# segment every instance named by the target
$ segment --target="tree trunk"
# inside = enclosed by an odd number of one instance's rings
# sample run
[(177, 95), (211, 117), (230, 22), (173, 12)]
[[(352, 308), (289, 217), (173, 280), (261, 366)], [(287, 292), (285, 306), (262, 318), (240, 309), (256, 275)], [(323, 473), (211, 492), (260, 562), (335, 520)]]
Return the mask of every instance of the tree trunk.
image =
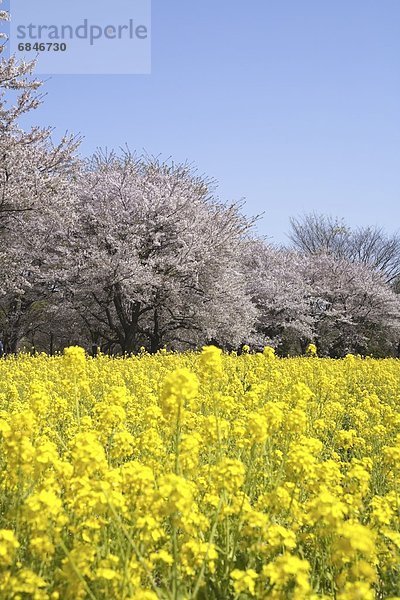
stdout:
[(8, 352), (12, 354), (16, 354), (18, 350), (19, 338), (18, 332), (14, 331), (11, 335), (8, 341)]
[(155, 309), (154, 314), (154, 323), (153, 332), (149, 335), (150, 341), (150, 353), (155, 354), (161, 347), (162, 341), (162, 337), (160, 333), (158, 313), (157, 309)]
[(124, 331), (124, 337), (122, 343), (122, 349), (123, 353), (129, 354), (134, 353), (137, 349), (138, 344), (136, 327), (132, 325)]

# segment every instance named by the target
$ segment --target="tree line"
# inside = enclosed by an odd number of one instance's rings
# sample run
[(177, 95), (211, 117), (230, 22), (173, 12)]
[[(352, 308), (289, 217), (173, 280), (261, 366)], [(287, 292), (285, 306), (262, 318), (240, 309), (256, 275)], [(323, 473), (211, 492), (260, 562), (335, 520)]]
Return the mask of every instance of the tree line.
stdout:
[(400, 238), (376, 227), (350, 228), (340, 219), (314, 214), (292, 219), (289, 244), (277, 247), (256, 235), (254, 219), (245, 216), (241, 203), (222, 203), (215, 194), (215, 182), (197, 173), (189, 164), (176, 164), (122, 150), (118, 152), (99, 152), (87, 159), (79, 155), (79, 139), (67, 135), (55, 145), (50, 128), (21, 129), (20, 118), (41, 104), (40, 82), (34, 78), (34, 63), (18, 63), (13, 56), (0, 62), (0, 337), (8, 354), (27, 348), (53, 353), (71, 344), (100, 348), (104, 353), (137, 353), (142, 346), (152, 353), (163, 347), (183, 350), (211, 342), (232, 350), (246, 343), (257, 349), (271, 343), (282, 355), (302, 353), (309, 342), (315, 342), (321, 355), (342, 356), (349, 352), (382, 356), (398, 354), (400, 337)]

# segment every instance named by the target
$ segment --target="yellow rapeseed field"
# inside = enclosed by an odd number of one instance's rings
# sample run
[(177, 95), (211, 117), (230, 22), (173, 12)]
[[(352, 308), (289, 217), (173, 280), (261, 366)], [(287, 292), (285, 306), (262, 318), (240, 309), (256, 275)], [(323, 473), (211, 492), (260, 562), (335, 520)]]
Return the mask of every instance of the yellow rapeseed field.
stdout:
[(349, 355), (341, 361), (313, 357), (278, 359), (270, 347), (262, 353), (226, 354), (211, 346), (198, 353), (160, 353), (127, 358), (87, 358), (80, 347), (67, 348), (63, 356), (25, 355), (0, 361), (0, 453), (1, 467), (0, 512), (0, 599), (84, 599), (164, 600), (205, 599), (313, 599), (364, 600), (400, 597), (400, 361), (363, 359)]

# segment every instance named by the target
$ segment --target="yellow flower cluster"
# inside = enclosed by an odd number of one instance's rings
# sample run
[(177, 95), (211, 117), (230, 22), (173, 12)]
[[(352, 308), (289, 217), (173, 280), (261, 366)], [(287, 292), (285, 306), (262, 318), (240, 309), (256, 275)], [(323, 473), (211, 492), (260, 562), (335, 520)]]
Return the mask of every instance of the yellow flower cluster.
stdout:
[(123, 600), (291, 599), (295, 600), (400, 598), (400, 362), (394, 359), (376, 360), (350, 356), (338, 361), (318, 358), (311, 347), (306, 358), (278, 359), (271, 347), (256, 355), (246, 348), (240, 355), (225, 354), (211, 345), (199, 353), (161, 353), (128, 358), (88, 357), (77, 346), (56, 357), (22, 355), (0, 361), (0, 598), (46, 600), (114, 599)]

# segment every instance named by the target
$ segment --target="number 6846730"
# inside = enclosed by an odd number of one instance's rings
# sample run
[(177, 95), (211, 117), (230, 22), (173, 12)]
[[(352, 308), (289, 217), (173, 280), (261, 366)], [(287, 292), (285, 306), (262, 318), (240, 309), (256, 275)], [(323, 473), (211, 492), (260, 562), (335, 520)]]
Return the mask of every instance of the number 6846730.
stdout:
[(23, 43), (18, 43), (18, 51), (24, 52), (22, 51), (31, 52), (31, 51), (38, 52), (44, 52), (46, 51), (63, 52), (67, 50), (67, 46), (66, 43), (55, 43), (51, 42), (41, 43), (34, 43), (27, 42)]

